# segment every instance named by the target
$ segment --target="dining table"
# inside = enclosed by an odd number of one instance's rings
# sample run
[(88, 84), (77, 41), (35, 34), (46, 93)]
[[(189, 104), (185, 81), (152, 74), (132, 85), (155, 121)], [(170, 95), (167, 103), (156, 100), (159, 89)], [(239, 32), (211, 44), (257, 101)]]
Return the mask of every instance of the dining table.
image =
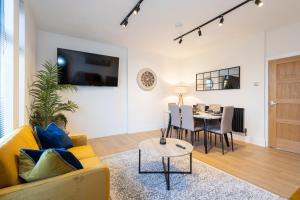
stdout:
[[(208, 125), (208, 122), (211, 120), (220, 120), (222, 118), (222, 114), (216, 114), (205, 112), (200, 112), (193, 114), (193, 116), (196, 119), (202, 119), (204, 123), (204, 142), (205, 154), (209, 153), (208, 152), (208, 137), (207, 139), (208, 133), (207, 129)], [(168, 111), (169, 117), (167, 131), (166, 137), (169, 137), (171, 128), (171, 121), (172, 121), (171, 117), (171, 113), (172, 112)], [(229, 145), (227, 134), (225, 137), (225, 142), (226, 140), (227, 146)]]

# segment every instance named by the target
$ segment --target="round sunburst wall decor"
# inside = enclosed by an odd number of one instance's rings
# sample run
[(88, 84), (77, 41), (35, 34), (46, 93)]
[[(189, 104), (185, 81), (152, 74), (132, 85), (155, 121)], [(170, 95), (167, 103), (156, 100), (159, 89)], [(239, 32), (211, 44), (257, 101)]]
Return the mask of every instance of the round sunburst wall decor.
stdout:
[(140, 70), (137, 76), (137, 82), (140, 88), (147, 91), (151, 90), (156, 86), (157, 82), (157, 77), (153, 70), (152, 70), (148, 68), (145, 68)]

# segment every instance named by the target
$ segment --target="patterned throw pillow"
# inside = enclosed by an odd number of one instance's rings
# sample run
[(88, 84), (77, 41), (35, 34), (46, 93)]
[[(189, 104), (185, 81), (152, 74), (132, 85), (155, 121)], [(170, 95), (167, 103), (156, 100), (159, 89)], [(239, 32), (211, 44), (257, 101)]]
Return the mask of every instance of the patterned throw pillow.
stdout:
[(70, 152), (65, 149), (53, 149), (41, 150), (21, 149), (19, 157), (19, 176), (27, 182), (31, 182), (48, 178), (60, 175), (83, 168), (79, 160)]
[(38, 143), (40, 144), (42, 149), (55, 148), (65, 148), (67, 149), (73, 147), (73, 144), (69, 136), (60, 128), (54, 123), (50, 123), (46, 129), (44, 129), (38, 126), (35, 127), (35, 131), (38, 139)]

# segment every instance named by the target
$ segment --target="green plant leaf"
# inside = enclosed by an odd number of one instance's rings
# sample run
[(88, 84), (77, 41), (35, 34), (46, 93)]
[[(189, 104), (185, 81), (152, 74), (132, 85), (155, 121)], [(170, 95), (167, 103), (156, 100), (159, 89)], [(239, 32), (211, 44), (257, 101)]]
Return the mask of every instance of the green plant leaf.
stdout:
[(62, 96), (58, 94), (63, 91), (67, 91), (76, 92), (77, 88), (72, 85), (66, 85), (58, 84), (60, 74), (58, 65), (47, 61), (42, 65), (43, 69), (37, 72), (36, 76), (35, 74), (36, 80), (32, 84), (29, 91), (32, 98), (31, 110), (30, 119), (30, 124), (33, 126), (37, 125), (45, 127), (52, 122), (56, 122), (60, 119), (67, 122), (66, 117), (60, 113), (65, 112), (74, 112), (78, 109), (78, 105), (74, 102), (69, 100), (67, 102), (63, 102)]

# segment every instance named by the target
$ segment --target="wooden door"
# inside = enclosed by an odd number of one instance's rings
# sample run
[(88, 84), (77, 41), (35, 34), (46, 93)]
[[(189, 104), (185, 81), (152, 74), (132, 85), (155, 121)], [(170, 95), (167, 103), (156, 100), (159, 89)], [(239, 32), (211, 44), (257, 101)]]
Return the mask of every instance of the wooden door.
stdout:
[(300, 56), (293, 57), (276, 60), (269, 61), (269, 146), (272, 147), (292, 152), (300, 153)]

